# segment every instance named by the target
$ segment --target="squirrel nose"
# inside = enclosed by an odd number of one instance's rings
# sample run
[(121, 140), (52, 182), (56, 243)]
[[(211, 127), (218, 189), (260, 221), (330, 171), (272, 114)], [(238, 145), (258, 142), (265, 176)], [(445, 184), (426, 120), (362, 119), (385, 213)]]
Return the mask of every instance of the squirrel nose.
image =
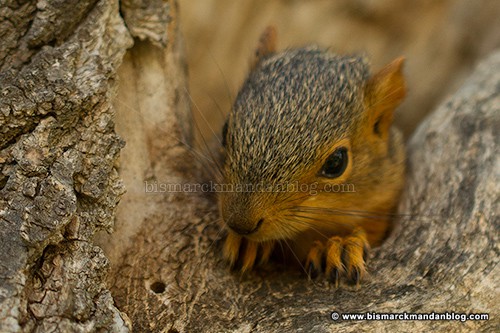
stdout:
[(230, 229), (241, 235), (249, 235), (256, 232), (261, 226), (263, 223), (264, 219), (262, 217), (255, 226), (242, 225), (236, 222), (237, 223), (230, 223), (233, 221), (228, 221), (227, 223)]

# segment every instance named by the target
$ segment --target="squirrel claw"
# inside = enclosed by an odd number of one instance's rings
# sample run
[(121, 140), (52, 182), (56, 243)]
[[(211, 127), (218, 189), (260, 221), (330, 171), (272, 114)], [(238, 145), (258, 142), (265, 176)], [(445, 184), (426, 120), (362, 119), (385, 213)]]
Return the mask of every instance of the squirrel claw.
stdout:
[(321, 271), (323, 257), (325, 248), (322, 242), (318, 241), (315, 241), (312, 247), (309, 252), (306, 262), (305, 266), (308, 272), (306, 272), (310, 279), (313, 279), (317, 277)]
[(356, 228), (350, 236), (344, 238), (342, 243), (343, 247), (342, 256), (342, 261), (346, 271), (348, 279), (349, 279), (355, 284), (359, 286), (360, 281), (366, 273), (366, 269), (365, 267), (367, 254), (369, 250), (369, 245), (366, 236), (366, 232), (360, 228)]
[(314, 241), (306, 261), (306, 267), (311, 278), (314, 278), (313, 273), (320, 273), (320, 266), (322, 256), (325, 260), (326, 264), (325, 274), (329, 282), (338, 287), (340, 278), (343, 274), (351, 282), (358, 286), (366, 271), (365, 266), (367, 254), (369, 250), (369, 245), (367, 240), (365, 231), (360, 228), (356, 228), (351, 235), (343, 238), (339, 236), (330, 237), (325, 247), (321, 241)]
[(261, 265), (265, 264), (269, 259), (274, 248), (274, 241), (269, 241), (260, 243), (249, 240), (233, 232), (229, 232), (225, 241), (223, 248), (223, 256), (232, 269), (239, 270), (243, 273), (250, 270), (254, 267), (256, 262)]
[(267, 263), (268, 262), (274, 248), (274, 241), (267, 241), (260, 243), (261, 253), (261, 254), (259, 262), (259, 265), (263, 265)]
[(232, 268), (234, 268), (237, 261), (241, 243), (242, 241), (242, 237), (234, 233), (230, 232), (227, 236), (224, 244), (223, 251), (223, 255), (224, 257)]
[(339, 270), (335, 268), (333, 268), (328, 276), (329, 282), (333, 284), (336, 287), (334, 288), (338, 288), (339, 282)]
[(340, 278), (340, 274), (344, 273), (344, 267), (342, 263), (341, 256), (343, 254), (342, 241), (341, 237), (336, 236), (329, 239), (327, 243), (326, 258), (326, 273), (328, 278), (330, 282), (334, 284), (337, 289), (339, 282)]
[(350, 282), (354, 285), (359, 286), (360, 280), (360, 270), (358, 268), (354, 268), (352, 272), (351, 271), (351, 275)]
[(316, 267), (315, 266), (313, 262), (311, 261), (309, 264), (308, 268), (308, 272), (307, 273), (310, 279), (315, 279), (319, 274), (319, 269)]
[(259, 244), (255, 242), (249, 241), (248, 242), (247, 240), (244, 254), (242, 256), (242, 263), (241, 272), (243, 273), (253, 268), (257, 256), (258, 246)]

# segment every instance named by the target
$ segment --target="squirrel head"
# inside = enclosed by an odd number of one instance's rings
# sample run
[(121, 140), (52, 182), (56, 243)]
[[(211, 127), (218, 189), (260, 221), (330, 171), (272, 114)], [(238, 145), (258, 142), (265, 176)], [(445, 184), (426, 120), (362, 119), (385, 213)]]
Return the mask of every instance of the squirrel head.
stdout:
[[(270, 28), (263, 33), (249, 75), (238, 94), (223, 130), (225, 157), (223, 173), (227, 191), (218, 194), (222, 219), (232, 231), (256, 241), (290, 238), (311, 227), (345, 229), (353, 227), (359, 217), (351, 212), (383, 212), (394, 207), (394, 201), (401, 188), (404, 154), (400, 137), (391, 127), (394, 109), (403, 100), (406, 90), (401, 68), (404, 59), (398, 58), (374, 75), (370, 75), (368, 63), (364, 57), (336, 55), (316, 47), (307, 47), (276, 52), (276, 32)], [(352, 214), (334, 214), (335, 210)]]

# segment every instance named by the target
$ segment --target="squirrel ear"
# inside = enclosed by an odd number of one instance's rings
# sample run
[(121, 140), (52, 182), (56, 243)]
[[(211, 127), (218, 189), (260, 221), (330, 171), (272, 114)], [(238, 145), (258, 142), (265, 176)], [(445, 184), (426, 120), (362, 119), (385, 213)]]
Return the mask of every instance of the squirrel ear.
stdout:
[(375, 134), (385, 139), (388, 137), (389, 132), (393, 119), (393, 114), (394, 110), (403, 100), (406, 94), (406, 85), (402, 69), (404, 62), (404, 57), (399, 57), (387, 65), (369, 79), (365, 88), (365, 104), (368, 109), (369, 115), (369, 120)]
[(251, 68), (253, 69), (261, 62), (262, 58), (275, 52), (276, 52), (277, 36), (277, 32), (276, 27), (271, 25), (266, 28), (263, 32), (260, 37), (258, 46), (255, 52), (254, 57), (251, 64)]

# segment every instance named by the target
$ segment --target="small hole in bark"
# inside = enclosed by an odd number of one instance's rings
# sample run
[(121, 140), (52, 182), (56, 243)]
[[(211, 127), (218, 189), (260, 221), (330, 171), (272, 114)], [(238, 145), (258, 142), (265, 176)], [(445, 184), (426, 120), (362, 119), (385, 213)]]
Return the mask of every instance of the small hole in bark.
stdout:
[(155, 293), (159, 294), (164, 292), (166, 288), (166, 287), (165, 283), (160, 281), (155, 281), (157, 282), (152, 283), (150, 287), (151, 290)]
[(179, 331), (178, 330), (174, 328), (170, 328), (168, 332), (169, 333), (179, 333)]

